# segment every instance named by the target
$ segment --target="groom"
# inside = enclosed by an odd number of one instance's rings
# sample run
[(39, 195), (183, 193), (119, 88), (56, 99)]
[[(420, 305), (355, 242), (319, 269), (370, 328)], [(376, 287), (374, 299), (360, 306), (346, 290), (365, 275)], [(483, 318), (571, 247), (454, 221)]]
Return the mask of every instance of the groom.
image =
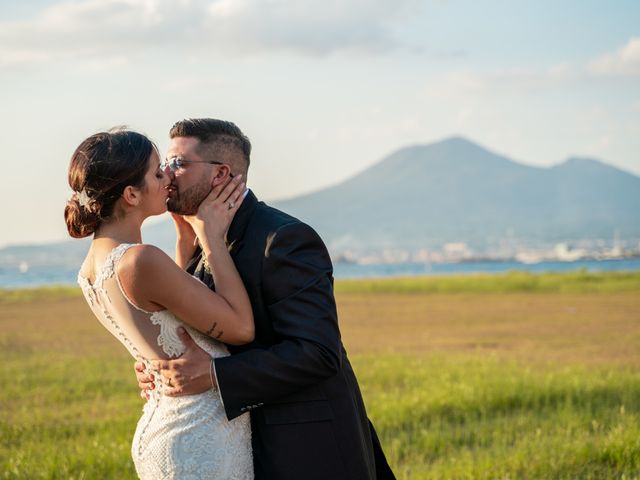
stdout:
[[(374, 428), (368, 419), (357, 381), (341, 341), (333, 289), (332, 265), (325, 245), (313, 229), (296, 219), (261, 202), (249, 190), (230, 227), (227, 238), (231, 255), (244, 282), (252, 305), (255, 324), (255, 341), (242, 347), (228, 346), (232, 356), (216, 359), (211, 366), (211, 358), (183, 333), (187, 351), (180, 359), (156, 362), (174, 394), (195, 394), (209, 389), (216, 383), (229, 420), (251, 410), (253, 451), (256, 479), (315, 479), (322, 480), (393, 479), (393, 474), (387, 463)], [(246, 180), (250, 159), (251, 143), (234, 123), (214, 119), (188, 119), (176, 123), (170, 131), (171, 143), (167, 157), (171, 163), (173, 191), (167, 206), (176, 214), (192, 214), (210, 190), (209, 175), (228, 176), (242, 174)], [(213, 278), (198, 248), (191, 259), (182, 259), (188, 270), (214, 290)], [(150, 388), (149, 378), (138, 363), (136, 369), (141, 389)], [(217, 169), (205, 176), (206, 169)]]

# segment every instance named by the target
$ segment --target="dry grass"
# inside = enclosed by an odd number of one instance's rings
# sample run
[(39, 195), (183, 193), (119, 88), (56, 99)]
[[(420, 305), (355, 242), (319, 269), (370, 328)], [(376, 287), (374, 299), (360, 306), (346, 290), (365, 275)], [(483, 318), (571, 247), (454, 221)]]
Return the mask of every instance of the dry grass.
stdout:
[(70, 353), (81, 355), (89, 352), (92, 356), (107, 353), (124, 356), (128, 355), (114, 338), (108, 334), (93, 316), (82, 296), (40, 299), (32, 301), (9, 302), (0, 304), (0, 324), (2, 332), (0, 336), (0, 347), (4, 353), (26, 353), (44, 349), (49, 352), (56, 352), (60, 354)]
[(637, 291), (607, 294), (575, 293), (569, 294), (543, 293), (525, 294), (521, 293), (503, 294), (490, 293), (474, 294), (405, 294), (386, 293), (364, 294), (338, 293), (337, 298), (344, 343), (351, 354), (391, 351), (408, 353), (441, 352), (465, 352), (481, 354), (493, 354), (506, 359), (567, 364), (621, 365), (640, 367), (640, 295)]
[[(507, 295), (495, 293), (448, 294), (392, 293), (338, 293), (337, 298), (343, 340), (350, 354), (381, 352), (419, 353), (448, 352), (489, 353), (511, 359), (540, 362), (621, 365), (640, 367), (640, 292), (625, 292), (606, 294), (594, 293), (512, 293)], [(83, 353), (109, 353), (126, 356), (116, 340), (109, 336), (92, 316), (82, 297), (76, 295), (25, 302), (9, 302), (0, 304), (0, 345), (5, 353), (28, 352), (45, 345), (48, 351)]]

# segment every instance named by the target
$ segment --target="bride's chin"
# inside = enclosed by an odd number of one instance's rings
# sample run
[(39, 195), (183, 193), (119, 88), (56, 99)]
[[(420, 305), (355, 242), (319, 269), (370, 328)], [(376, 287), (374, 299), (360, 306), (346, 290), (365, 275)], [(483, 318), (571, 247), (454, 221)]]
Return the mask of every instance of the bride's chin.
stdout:
[(166, 203), (164, 204), (163, 204), (161, 208), (160, 208), (156, 211), (150, 214), (149, 216), (156, 216), (161, 215), (167, 212), (168, 211)]

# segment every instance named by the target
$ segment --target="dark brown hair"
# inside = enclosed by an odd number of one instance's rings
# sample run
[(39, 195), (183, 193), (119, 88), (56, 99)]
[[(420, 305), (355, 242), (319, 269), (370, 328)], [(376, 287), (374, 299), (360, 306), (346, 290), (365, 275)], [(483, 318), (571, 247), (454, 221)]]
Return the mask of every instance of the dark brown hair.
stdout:
[(176, 137), (196, 137), (202, 144), (219, 146), (222, 148), (236, 148), (241, 152), (248, 168), (250, 163), (251, 143), (248, 137), (233, 122), (209, 118), (200, 118), (198, 119), (187, 119), (176, 122), (170, 130), (169, 134), (172, 139)]
[(69, 234), (75, 238), (82, 238), (93, 234), (104, 220), (113, 214), (115, 205), (125, 188), (130, 185), (139, 188), (144, 187), (144, 178), (147, 171), (151, 154), (158, 149), (145, 135), (128, 130), (119, 128), (104, 132), (96, 133), (83, 141), (77, 148), (71, 158), (68, 173), (68, 182), (74, 193), (67, 203), (64, 214)]

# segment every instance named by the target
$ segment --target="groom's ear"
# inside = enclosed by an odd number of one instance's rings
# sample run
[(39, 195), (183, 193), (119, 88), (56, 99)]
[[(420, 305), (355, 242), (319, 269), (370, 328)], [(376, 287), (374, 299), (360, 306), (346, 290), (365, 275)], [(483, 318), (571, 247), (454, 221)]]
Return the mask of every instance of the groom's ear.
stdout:
[(231, 171), (229, 165), (223, 164), (219, 166), (211, 180), (211, 186), (214, 187), (222, 184), (226, 184), (230, 180), (231, 176)]

